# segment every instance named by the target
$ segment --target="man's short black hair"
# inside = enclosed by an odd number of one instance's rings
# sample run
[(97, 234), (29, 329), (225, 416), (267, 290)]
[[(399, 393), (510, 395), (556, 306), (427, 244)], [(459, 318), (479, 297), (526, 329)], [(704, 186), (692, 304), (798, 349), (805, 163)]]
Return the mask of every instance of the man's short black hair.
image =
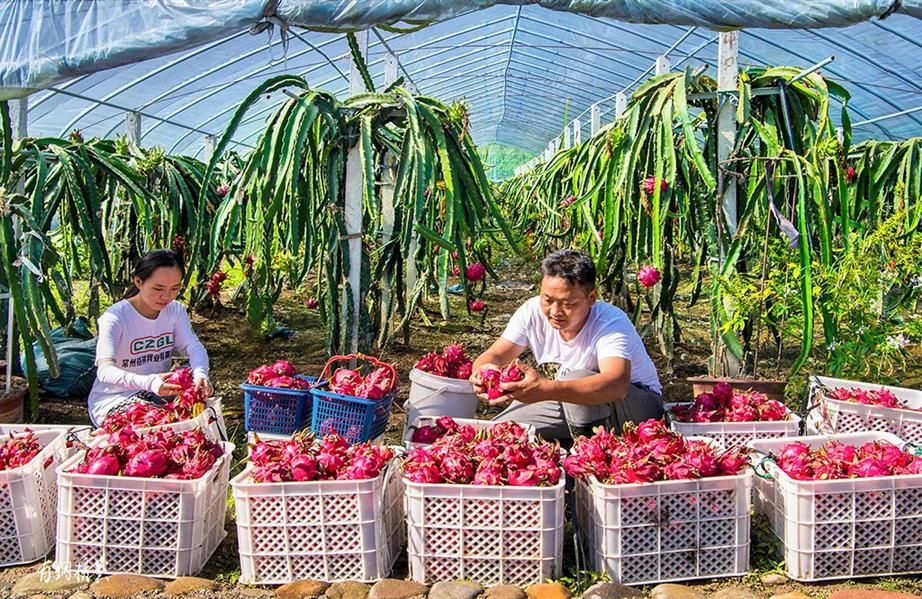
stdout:
[(556, 251), (545, 258), (542, 263), (541, 269), (543, 277), (556, 277), (565, 279), (572, 285), (578, 285), (588, 291), (595, 289), (596, 277), (596, 268), (588, 254), (579, 250), (565, 249)]

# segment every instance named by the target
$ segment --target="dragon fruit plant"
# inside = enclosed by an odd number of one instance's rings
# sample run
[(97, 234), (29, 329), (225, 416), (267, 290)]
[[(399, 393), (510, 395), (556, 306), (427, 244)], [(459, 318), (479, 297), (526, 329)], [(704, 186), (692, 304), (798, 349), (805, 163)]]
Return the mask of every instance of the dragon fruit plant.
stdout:
[(679, 422), (696, 423), (719, 422), (757, 422), (780, 421), (788, 419), (791, 413), (783, 403), (769, 399), (763, 392), (734, 390), (728, 383), (717, 383), (711, 392), (698, 395), (693, 403), (675, 406), (671, 409), (672, 417)]
[(224, 448), (219, 444), (207, 438), (201, 429), (178, 432), (170, 429), (152, 431), (140, 436), (131, 427), (119, 431), (105, 442), (88, 449), (82, 462), (72, 469), (73, 473), (146, 478), (158, 478), (184, 480), (198, 479), (205, 475), (224, 454)]
[(789, 443), (782, 448), (778, 455), (774, 457), (777, 464), (787, 475), (796, 480), (829, 480), (901, 475), (922, 474), (922, 457), (916, 456), (886, 441), (872, 441), (859, 446), (847, 445), (831, 439), (818, 449), (813, 449), (805, 443), (797, 441)]
[(592, 437), (577, 437), (570, 455), (562, 461), (564, 468), (569, 475), (584, 479), (594, 476), (603, 484), (626, 484), (649, 483), (667, 480), (695, 479), (738, 474), (747, 464), (747, 449), (738, 447), (722, 450), (704, 441), (687, 439), (668, 429), (662, 420), (650, 419), (639, 424), (626, 423), (620, 437), (601, 427), (597, 429)]
[(204, 406), (205, 398), (195, 387), (194, 380), (191, 369), (187, 368), (182, 368), (173, 372), (165, 382), (169, 384), (178, 385), (181, 389), (180, 394), (173, 400), (162, 405), (156, 405), (145, 402), (137, 402), (123, 411), (108, 414), (95, 434), (100, 435), (111, 435), (125, 428), (145, 428), (178, 422), (192, 418), (198, 405)]
[(458, 426), (456, 430), (438, 438), (428, 447), (410, 449), (400, 465), (405, 478), (413, 483), (454, 484), (500, 486), (553, 486), (559, 483), (562, 474), (559, 459), (559, 446), (546, 442), (531, 442), (525, 429), (514, 422), (501, 422), (492, 427), (478, 432), (471, 426)]
[(500, 383), (509, 382), (516, 382), (524, 379), (524, 373), (518, 366), (515, 361), (504, 366), (499, 370), (488, 368), (481, 369), (480, 375), (488, 398), (492, 400), (497, 399), (504, 395), (505, 391), (500, 387)]
[(437, 376), (466, 380), (472, 375), (472, 362), (467, 356), (463, 347), (459, 344), (451, 344), (444, 347), (441, 353), (430, 352), (426, 354), (416, 362), (414, 368), (427, 373)]
[(279, 360), (271, 364), (264, 364), (250, 371), (247, 382), (254, 385), (277, 388), (294, 389), (298, 389), (305, 390), (310, 388), (309, 382), (300, 378), (296, 378), (297, 370), (293, 364), (286, 360)]
[(890, 391), (885, 389), (875, 390), (870, 390), (858, 388), (835, 388), (827, 393), (827, 397), (836, 400), (862, 404), (867, 405), (874, 405), (883, 407), (922, 411), (905, 405), (901, 404), (897, 396)]
[(265, 441), (258, 440), (250, 446), (249, 461), (253, 465), (252, 476), (257, 483), (278, 482), (301, 482), (325, 480), (361, 480), (376, 478), (395, 454), (390, 448), (363, 443), (351, 446), (347, 440), (335, 433), (327, 435), (318, 441), (309, 433), (294, 434), (290, 439)]
[[(11, 433), (0, 444), (0, 471), (9, 470), (23, 466), (27, 464), (40, 452), (42, 448), (34, 432), (27, 429), (23, 433)], [(53, 460), (53, 456), (49, 456), (46, 466)]]

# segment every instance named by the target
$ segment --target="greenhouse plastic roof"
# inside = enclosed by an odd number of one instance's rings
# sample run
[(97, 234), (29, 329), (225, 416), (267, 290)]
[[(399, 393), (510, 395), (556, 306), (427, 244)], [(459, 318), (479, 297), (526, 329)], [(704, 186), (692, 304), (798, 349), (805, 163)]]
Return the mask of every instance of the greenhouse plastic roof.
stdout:
[[(33, 90), (28, 102), (29, 135), (64, 135), (77, 128), (86, 136), (110, 137), (124, 132), (126, 110), (141, 112), (141, 144), (162, 146), (169, 152), (202, 156), (205, 134), (220, 136), (241, 100), (264, 78), (283, 73), (300, 73), (312, 85), (345, 97), (351, 60), (344, 33), (309, 30), (299, 26), (353, 28), (403, 20), (439, 21), (411, 33), (397, 33), (387, 27), (370, 28), (368, 62), (377, 86), (383, 86), (385, 55), (396, 53), (402, 73), (424, 94), (447, 100), (465, 98), (470, 106), (472, 135), (478, 144), (501, 143), (538, 153), (575, 117), (580, 116), (585, 139), (590, 105), (601, 100), (603, 123), (613, 119), (614, 93), (633, 89), (652, 72), (656, 57), (667, 52), (673, 69), (704, 66), (715, 72), (718, 27), (760, 25), (740, 31), (739, 66), (790, 65), (806, 68), (832, 55), (836, 59), (821, 71), (851, 90), (850, 112), (856, 138), (899, 139), (922, 134), (922, 9), (922, 0), (901, 2), (827, 0), (718, 2), (713, 0), (592, 2), (571, 0), (458, 2), (429, 0), (281, 2), (276, 13), (261, 0), (225, 0), (196, 3), (182, 0), (34, 1), (21, 0), (0, 6), (0, 94), (10, 98)], [(252, 145), (264, 126), (266, 117), (286, 96), (275, 92), (247, 115), (234, 140), (239, 149)], [(903, 111), (907, 114), (866, 125), (861, 122)], [(672, 24), (629, 23), (625, 20), (667, 22)], [(895, 5), (902, 14), (887, 15)]]

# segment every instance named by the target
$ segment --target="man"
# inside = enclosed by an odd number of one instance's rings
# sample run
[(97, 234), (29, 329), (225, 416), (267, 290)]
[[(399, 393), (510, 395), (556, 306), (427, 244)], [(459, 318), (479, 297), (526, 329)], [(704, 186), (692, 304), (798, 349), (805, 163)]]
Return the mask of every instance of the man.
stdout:
[[(662, 389), (656, 371), (639, 335), (627, 315), (620, 309), (597, 299), (595, 266), (586, 252), (561, 249), (543, 260), (540, 295), (525, 302), (514, 314), (500, 338), (474, 361), (471, 380), (480, 399), (494, 405), (511, 404), (496, 420), (509, 420), (532, 425), (543, 438), (566, 441), (580, 435), (590, 435), (593, 428), (600, 425), (620, 430), (625, 422), (638, 422), (663, 416)], [(533, 368), (519, 364), (525, 375), (523, 381), (500, 384), (506, 393), (495, 401), (487, 398), (480, 375), (484, 367), (498, 369), (520, 356), (526, 349), (530, 349), (539, 365), (553, 363), (560, 364), (555, 380), (543, 377)]]

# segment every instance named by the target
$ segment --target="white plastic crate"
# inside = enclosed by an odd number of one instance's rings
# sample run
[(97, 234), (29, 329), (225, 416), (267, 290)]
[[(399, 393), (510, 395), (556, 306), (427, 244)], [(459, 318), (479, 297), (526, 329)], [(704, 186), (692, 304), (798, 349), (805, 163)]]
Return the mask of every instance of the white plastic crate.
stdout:
[(723, 448), (738, 446), (744, 446), (754, 439), (796, 436), (800, 434), (801, 418), (792, 412), (787, 420), (781, 421), (757, 422), (719, 422), (697, 423), (681, 422), (672, 417), (671, 411), (673, 407), (689, 404), (670, 403), (664, 406), (669, 418), (670, 429), (686, 437), (692, 436), (706, 437), (715, 441)]
[(554, 487), (520, 487), (413, 483), (405, 479), (407, 507), (408, 550), (411, 579), (426, 584), (445, 580), (468, 579), (486, 586), (510, 584), (522, 587), (561, 576), (562, 544), (564, 529), (564, 496), (565, 476), (561, 476), (560, 482)]
[(259, 483), (253, 481), (250, 466), (231, 482), (235, 503), (242, 582), (250, 584), (279, 584), (301, 579), (318, 579), (332, 582), (348, 580), (375, 581), (389, 574), (404, 542), (403, 483), (394, 461), (376, 479), (353, 481), (330, 481)]
[[(468, 425), (472, 426), (479, 431), (488, 429), (500, 423), (499, 421), (479, 419), (452, 418), (458, 425)], [(415, 443), (411, 441), (414, 429), (409, 427), (404, 431), (403, 444), (408, 448), (419, 447), (423, 447), (427, 445), (422, 443)], [(421, 416), (416, 427), (420, 427), (435, 424), (439, 417), (430, 416)], [(535, 441), (536, 435), (534, 426), (527, 424), (519, 424), (526, 431), (529, 440)]]
[[(815, 376), (810, 379), (808, 403), (807, 432), (811, 434), (822, 434), (878, 431), (891, 433), (903, 440), (915, 443), (922, 443), (922, 411), (915, 411), (922, 409), (922, 391), (911, 389), (825, 377)], [(846, 388), (857, 388), (877, 391), (884, 389), (892, 392), (901, 403), (913, 409), (890, 408), (832, 399), (825, 396), (823, 387), (831, 389), (839, 387)]]
[[(28, 464), (14, 469), (0, 471), (0, 567), (32, 562), (45, 556), (53, 546), (57, 498), (56, 469), (67, 457), (65, 430), (36, 430), (32, 427), (42, 449)], [(1, 425), (0, 432), (4, 438), (30, 427), (26, 425)]]
[(75, 455), (57, 469), (59, 491), (56, 553), (54, 567), (58, 571), (77, 571), (93, 574), (113, 574), (124, 573), (173, 578), (198, 574), (225, 536), (224, 525), (227, 506), (227, 489), (233, 444), (223, 443), (225, 453), (203, 477), (193, 480), (180, 480), (79, 474), (68, 472), (82, 461), (84, 452)]
[(788, 443), (799, 441), (816, 448), (833, 439), (849, 446), (882, 439), (901, 446), (903, 441), (888, 433), (868, 432), (755, 441), (750, 444), (757, 452), (753, 456), (754, 464), (772, 478), (755, 477), (756, 511), (768, 517), (776, 535), (781, 541), (788, 576), (796, 580), (809, 581), (922, 572), (922, 475), (914, 475), (818, 481), (800, 481), (792, 479), (770, 460), (762, 461), (762, 454), (777, 453)]
[(749, 568), (751, 471), (743, 474), (692, 480), (665, 481), (643, 484), (606, 485), (593, 477), (588, 481), (578, 480), (576, 484), (577, 525), (586, 550), (589, 568), (608, 574), (615, 582), (623, 584), (651, 584), (670, 581), (743, 575)]

